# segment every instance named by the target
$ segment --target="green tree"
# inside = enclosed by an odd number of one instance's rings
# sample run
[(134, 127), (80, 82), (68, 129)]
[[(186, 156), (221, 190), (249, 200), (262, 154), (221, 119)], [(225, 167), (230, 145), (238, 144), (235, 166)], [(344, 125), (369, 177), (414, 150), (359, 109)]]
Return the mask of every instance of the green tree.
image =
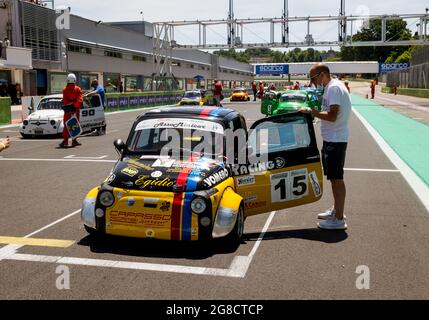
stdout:
[[(384, 62), (389, 56), (393, 56), (389, 60), (399, 57), (403, 52), (407, 51), (409, 47), (405, 46), (381, 46), (359, 47), (347, 47), (343, 46), (341, 49), (341, 57), (343, 61), (350, 60), (361, 61), (376, 60), (374, 61)], [(386, 21), (386, 40), (390, 41), (401, 40), (410, 40), (412, 37), (411, 32), (407, 27), (407, 22), (401, 19), (396, 19)], [(381, 19), (373, 19), (351, 38), (354, 41), (381, 41)]]

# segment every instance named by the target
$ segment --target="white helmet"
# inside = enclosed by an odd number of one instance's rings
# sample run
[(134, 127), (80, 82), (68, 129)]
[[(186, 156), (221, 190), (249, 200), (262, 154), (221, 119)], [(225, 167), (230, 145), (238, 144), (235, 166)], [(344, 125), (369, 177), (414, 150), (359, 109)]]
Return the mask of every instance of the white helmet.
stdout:
[(67, 83), (76, 83), (76, 75), (72, 73), (70, 73), (67, 77)]

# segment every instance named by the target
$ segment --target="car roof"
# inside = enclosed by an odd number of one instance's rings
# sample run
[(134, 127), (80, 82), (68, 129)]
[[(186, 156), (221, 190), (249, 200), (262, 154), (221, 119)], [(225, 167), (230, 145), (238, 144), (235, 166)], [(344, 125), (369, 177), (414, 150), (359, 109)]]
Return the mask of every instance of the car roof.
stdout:
[(43, 97), (42, 99), (47, 99), (45, 98), (50, 99), (56, 98), (57, 99), (62, 99), (63, 97), (63, 95), (61, 94), (55, 94), (51, 95), (48, 95)]
[(171, 107), (155, 109), (147, 111), (139, 116), (135, 121), (140, 121), (144, 118), (149, 117), (180, 117), (187, 116), (191, 118), (199, 118), (211, 120), (217, 120), (225, 123), (230, 121), (234, 118), (240, 116), (238, 112), (234, 110), (222, 107), (218, 108), (219, 107), (195, 106), (191, 107), (185, 106), (181, 107)]

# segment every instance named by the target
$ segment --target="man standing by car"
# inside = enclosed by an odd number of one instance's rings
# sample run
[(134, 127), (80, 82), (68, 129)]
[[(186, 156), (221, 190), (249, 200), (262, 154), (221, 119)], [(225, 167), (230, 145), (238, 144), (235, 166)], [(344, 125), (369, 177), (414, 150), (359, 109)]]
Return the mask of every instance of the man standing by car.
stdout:
[(218, 107), (222, 106), (221, 105), (220, 101), (221, 103), (222, 89), (222, 83), (219, 81), (215, 79), (214, 82), (214, 97), (216, 106)]
[[(69, 132), (66, 126), (66, 123), (72, 116), (75, 113), (78, 121), (80, 117), (80, 108), (83, 102), (83, 98), (82, 91), (80, 87), (76, 85), (76, 75), (72, 73), (67, 76), (67, 86), (63, 90), (63, 102), (64, 106), (74, 105), (75, 111), (76, 112), (64, 112), (63, 125), (64, 123), (63, 136), (63, 142), (59, 146), (60, 148), (64, 148), (68, 147)], [(72, 142), (73, 147), (81, 145), (75, 137)]]
[(325, 175), (331, 183), (334, 200), (334, 204), (332, 208), (323, 213), (319, 214), (318, 218), (325, 221), (318, 223), (318, 227), (322, 229), (334, 229), (343, 230), (347, 228), (344, 212), (346, 193), (346, 189), (343, 178), (344, 172), (344, 166), (349, 133), (348, 123), (351, 111), (351, 100), (347, 89), (341, 80), (331, 78), (329, 67), (323, 64), (315, 64), (310, 71), (310, 79), (317, 85), (322, 85), (326, 88), (323, 96), (322, 111), (316, 109), (304, 108), (300, 109), (301, 112), (310, 113), (315, 117), (321, 119), (321, 133), (323, 138), (322, 161)]
[(90, 96), (98, 94), (100, 97), (103, 104), (103, 107), (105, 110), (106, 106), (106, 101), (105, 92), (104, 88), (100, 85), (97, 79), (95, 79), (91, 82), (91, 86), (94, 90), (86, 94), (86, 96)]

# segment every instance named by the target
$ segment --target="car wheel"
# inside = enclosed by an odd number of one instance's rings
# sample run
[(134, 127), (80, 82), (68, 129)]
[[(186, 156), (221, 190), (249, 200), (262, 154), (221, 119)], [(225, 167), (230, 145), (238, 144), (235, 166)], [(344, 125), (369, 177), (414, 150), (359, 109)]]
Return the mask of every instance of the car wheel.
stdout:
[(97, 237), (101, 237), (103, 234), (99, 231), (86, 225), (84, 225), (84, 227), (87, 233), (93, 236)]
[(107, 134), (106, 133), (106, 125), (105, 125), (101, 127), (99, 127), (96, 129), (99, 136)]
[(240, 207), (237, 217), (236, 222), (232, 231), (224, 239), (228, 245), (235, 248), (239, 246), (241, 242), (244, 231), (244, 219), (245, 221), (243, 207), (241, 204)]
[(27, 139), (31, 137), (31, 136), (27, 134), (21, 133), (21, 136), (25, 139)]

